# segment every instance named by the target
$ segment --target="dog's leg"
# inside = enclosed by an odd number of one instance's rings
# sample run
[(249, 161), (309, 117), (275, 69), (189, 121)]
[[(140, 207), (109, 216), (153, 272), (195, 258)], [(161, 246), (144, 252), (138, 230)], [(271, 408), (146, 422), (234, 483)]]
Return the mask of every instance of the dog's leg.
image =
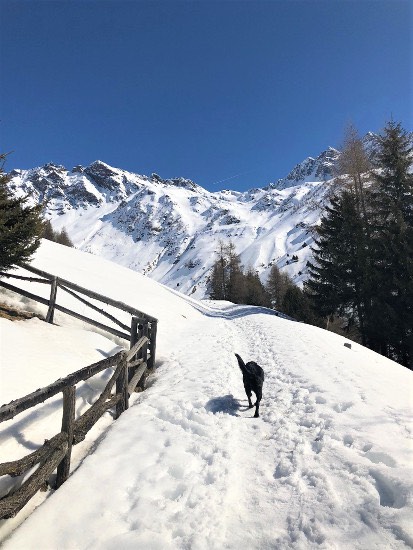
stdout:
[(258, 418), (259, 416), (259, 407), (262, 396), (262, 389), (260, 388), (258, 388), (256, 394), (257, 399), (255, 404), (256, 408), (255, 412), (254, 417)]
[(250, 387), (248, 383), (244, 382), (244, 387), (248, 400), (249, 404), (249, 408), (252, 408), (253, 406), (251, 399), (252, 393), (251, 387)]

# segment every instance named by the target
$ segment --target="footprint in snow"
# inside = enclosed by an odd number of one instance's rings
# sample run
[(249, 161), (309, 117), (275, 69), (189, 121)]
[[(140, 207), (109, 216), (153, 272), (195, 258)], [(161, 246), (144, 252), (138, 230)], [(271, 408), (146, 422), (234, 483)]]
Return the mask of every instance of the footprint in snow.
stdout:
[(320, 395), (318, 395), (317, 397), (316, 395), (315, 402), (318, 404), (324, 404), (328, 401), (325, 398)]
[(333, 408), (336, 412), (340, 413), (344, 412), (354, 405), (354, 403), (350, 401), (346, 402), (341, 402), (334, 405)]
[(384, 452), (377, 452), (369, 450), (365, 452), (364, 456), (373, 463), (375, 464), (379, 464), (380, 463), (385, 465), (391, 468), (396, 467), (397, 464), (394, 458)]
[(376, 489), (379, 495), (380, 504), (381, 506), (399, 509), (403, 508), (407, 502), (409, 497), (409, 493), (408, 489), (400, 480), (394, 479), (376, 470), (371, 469), (368, 474), (374, 479)]
[(351, 435), (347, 434), (348, 435), (344, 435), (343, 440), (344, 445), (348, 447), (350, 447), (352, 446), (354, 442), (354, 438)]

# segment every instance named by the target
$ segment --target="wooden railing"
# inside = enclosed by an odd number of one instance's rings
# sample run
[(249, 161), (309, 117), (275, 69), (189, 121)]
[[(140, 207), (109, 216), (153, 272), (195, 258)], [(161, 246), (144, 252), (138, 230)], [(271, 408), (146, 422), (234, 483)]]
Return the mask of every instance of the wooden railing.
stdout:
[[(0, 280), (0, 286), (33, 300), (48, 306), (46, 321), (52, 323), (54, 318), (54, 312), (57, 310), (74, 317), (82, 321), (119, 337), (130, 340), (130, 328), (107, 312), (99, 308), (79, 295), (82, 294), (90, 298), (106, 304), (122, 311), (126, 312), (142, 321), (143, 324), (152, 324), (156, 325), (157, 319), (130, 306), (121, 302), (102, 295), (73, 283), (62, 278), (25, 264), (24, 269), (40, 276), (41, 278), (28, 277), (16, 275), (13, 273), (8, 273), (0, 272), (0, 277), (10, 278), (51, 285), (50, 298), (46, 299), (15, 286)], [(56, 303), (58, 287), (59, 288), (93, 310), (104, 316), (123, 329), (123, 332), (110, 326), (106, 325)]]
[[(40, 275), (42, 279), (32, 278), (0, 273), (1, 276), (12, 276), (18, 279), (51, 284), (51, 294), (48, 300), (2, 281), (0, 285), (29, 298), (48, 305), (47, 322), (53, 322), (54, 310), (59, 310), (110, 333), (129, 340), (130, 348), (70, 374), (41, 389), (0, 407), (0, 423), (12, 419), (17, 415), (62, 392), (63, 396), (62, 426), (60, 432), (45, 442), (43, 446), (25, 457), (15, 461), (0, 464), (0, 475), (20, 476), (38, 464), (37, 469), (19, 488), (0, 499), (0, 519), (12, 518), (46, 483), (53, 472), (57, 467), (56, 488), (60, 487), (69, 476), (72, 446), (84, 440), (87, 433), (106, 411), (115, 407), (115, 418), (119, 417), (129, 406), (129, 397), (135, 391), (143, 391), (148, 373), (154, 368), (155, 362), (157, 319), (126, 305), (29, 266), (25, 266), (26, 269)], [(89, 409), (76, 419), (75, 414), (76, 386), (79, 382), (86, 380), (108, 368), (115, 368), (114, 372), (101, 394)], [(61, 288), (122, 328), (124, 333), (56, 304), (57, 288)], [(132, 314), (130, 328), (111, 315), (78, 296), (77, 292)]]

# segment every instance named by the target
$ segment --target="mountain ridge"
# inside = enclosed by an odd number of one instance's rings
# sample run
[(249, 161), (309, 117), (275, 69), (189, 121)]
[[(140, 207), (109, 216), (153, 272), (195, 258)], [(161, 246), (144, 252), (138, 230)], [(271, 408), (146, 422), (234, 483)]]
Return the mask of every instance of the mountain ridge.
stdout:
[(264, 282), (271, 267), (274, 263), (289, 274), (299, 286), (306, 278), (306, 265), (311, 253), (310, 249), (314, 232), (331, 191), (335, 167), (340, 151), (330, 147), (315, 157), (308, 157), (292, 169), (287, 176), (265, 186), (242, 192), (227, 190), (210, 192), (189, 179), (178, 177), (164, 179), (154, 172), (150, 177), (110, 166), (99, 159), (85, 167), (78, 165), (69, 170), (63, 166), (52, 163), (28, 170), (16, 169), (10, 172), (10, 187), (17, 194), (30, 195), (32, 203), (46, 203), (45, 214), (57, 231), (65, 227), (77, 248), (106, 258), (136, 270), (186, 294), (192, 294), (198, 298), (207, 298), (209, 275), (219, 241), (233, 242), (244, 266), (254, 266)]

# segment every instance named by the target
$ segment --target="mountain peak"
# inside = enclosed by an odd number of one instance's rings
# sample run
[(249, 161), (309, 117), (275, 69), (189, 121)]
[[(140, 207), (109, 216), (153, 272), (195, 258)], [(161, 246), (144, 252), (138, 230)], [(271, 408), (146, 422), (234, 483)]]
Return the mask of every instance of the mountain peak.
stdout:
[(270, 184), (267, 188), (271, 188), (280, 190), (302, 184), (308, 182), (325, 181), (333, 176), (335, 166), (340, 153), (337, 149), (329, 146), (326, 150), (319, 154), (316, 158), (309, 156), (300, 163), (296, 165), (286, 177), (278, 179), (276, 182)]
[(189, 190), (195, 190), (201, 188), (196, 184), (192, 180), (181, 177), (176, 177), (172, 178), (164, 179), (156, 173), (152, 173), (151, 176), (152, 181), (166, 185), (173, 185), (173, 186), (185, 188)]

